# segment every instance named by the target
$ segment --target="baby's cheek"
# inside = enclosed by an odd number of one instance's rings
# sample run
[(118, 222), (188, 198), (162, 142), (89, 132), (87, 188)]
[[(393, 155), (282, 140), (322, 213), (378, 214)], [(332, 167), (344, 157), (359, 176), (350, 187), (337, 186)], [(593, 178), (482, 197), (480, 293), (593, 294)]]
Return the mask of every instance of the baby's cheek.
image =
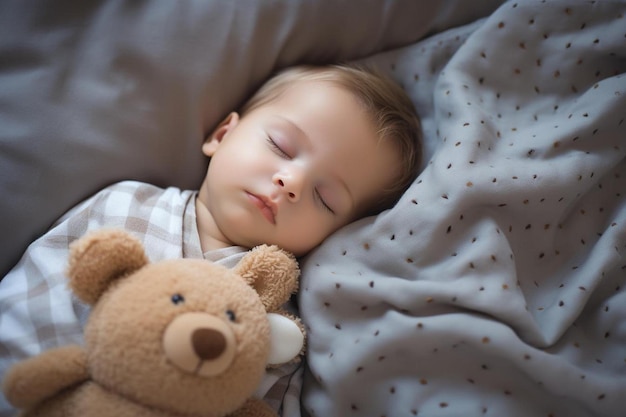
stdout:
[(317, 224), (311, 221), (302, 221), (290, 228), (288, 232), (288, 236), (284, 239), (284, 244), (277, 244), (280, 246), (298, 256), (302, 256), (306, 254), (311, 250), (323, 242), (328, 236), (338, 228)]

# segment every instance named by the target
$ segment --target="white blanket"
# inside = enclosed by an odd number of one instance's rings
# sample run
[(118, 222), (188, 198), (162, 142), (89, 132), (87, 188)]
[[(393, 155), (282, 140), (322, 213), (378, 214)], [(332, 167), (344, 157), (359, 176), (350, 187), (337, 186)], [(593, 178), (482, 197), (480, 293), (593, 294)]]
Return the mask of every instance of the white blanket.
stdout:
[(487, 19), (439, 34), (414, 45), (365, 59), (367, 63), (386, 71), (405, 86), (423, 117), (426, 158), (423, 172), (394, 209), (341, 230), (304, 262), (300, 309), (309, 331), (308, 366), (303, 403), (310, 416), (625, 416), (626, 412), (626, 3), (611, 1), (522, 1), (505, 3)]

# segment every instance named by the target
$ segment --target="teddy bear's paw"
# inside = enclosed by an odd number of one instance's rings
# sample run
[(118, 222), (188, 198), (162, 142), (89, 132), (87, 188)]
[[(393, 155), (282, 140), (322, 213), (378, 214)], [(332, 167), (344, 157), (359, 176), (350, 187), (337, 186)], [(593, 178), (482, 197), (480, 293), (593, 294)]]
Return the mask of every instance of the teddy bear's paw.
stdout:
[(277, 365), (287, 363), (291, 361), (297, 357), (303, 349), (304, 343), (304, 335), (297, 323), (284, 315), (272, 313), (268, 313), (267, 317), (270, 324), (270, 353), (268, 359), (268, 365)]
[(78, 345), (69, 345), (62, 347), (56, 348), (17, 363), (9, 369), (4, 378), (2, 388), (8, 401), (17, 408), (28, 409), (55, 395), (66, 388), (79, 383), (87, 379), (86, 360), (85, 351)]
[(246, 401), (242, 407), (233, 413), (227, 417), (278, 417), (278, 415), (271, 407), (261, 400), (255, 398), (251, 398)]

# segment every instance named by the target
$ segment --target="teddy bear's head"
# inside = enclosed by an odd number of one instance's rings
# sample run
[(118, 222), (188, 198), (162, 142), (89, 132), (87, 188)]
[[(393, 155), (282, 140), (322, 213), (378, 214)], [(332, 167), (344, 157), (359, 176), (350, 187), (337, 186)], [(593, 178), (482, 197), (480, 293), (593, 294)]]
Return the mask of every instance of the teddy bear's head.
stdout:
[(235, 409), (255, 391), (264, 373), (271, 350), (269, 312), (276, 310), (295, 291), (299, 272), (294, 257), (274, 247), (261, 246), (246, 254), (237, 267), (232, 270), (204, 260), (181, 259), (148, 263), (141, 243), (122, 231), (99, 231), (80, 240), (73, 244), (69, 270), (70, 285), (78, 297), (93, 307), (84, 332), (89, 371), (93, 380), (112, 391), (141, 404), (172, 412), (199, 413), (211, 410), (217, 415), (225, 414)]

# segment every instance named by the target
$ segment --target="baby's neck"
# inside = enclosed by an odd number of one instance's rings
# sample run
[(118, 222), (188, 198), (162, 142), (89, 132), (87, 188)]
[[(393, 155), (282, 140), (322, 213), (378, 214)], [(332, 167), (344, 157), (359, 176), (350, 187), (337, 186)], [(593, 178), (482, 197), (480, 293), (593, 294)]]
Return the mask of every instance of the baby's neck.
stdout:
[(210, 212), (204, 203), (197, 197), (195, 202), (196, 214), (196, 220), (202, 252), (205, 253), (209, 251), (232, 246), (234, 245), (226, 240), (221, 234)]

